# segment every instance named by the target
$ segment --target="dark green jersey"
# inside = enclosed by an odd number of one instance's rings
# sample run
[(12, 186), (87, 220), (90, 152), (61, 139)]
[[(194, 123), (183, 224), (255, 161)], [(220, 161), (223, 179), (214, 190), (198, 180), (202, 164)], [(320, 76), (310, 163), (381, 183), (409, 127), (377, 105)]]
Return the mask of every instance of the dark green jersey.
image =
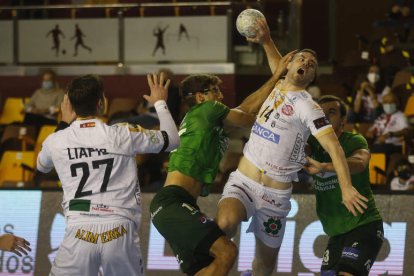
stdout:
[[(361, 225), (382, 219), (376, 207), (369, 181), (369, 172), (368, 167), (363, 172), (350, 175), (353, 186), (358, 190), (358, 192), (370, 200), (367, 202), (368, 207), (362, 215), (354, 216), (346, 208), (342, 203), (342, 197), (338, 179), (335, 173), (327, 172), (313, 176), (315, 185), (317, 212), (323, 226), (324, 230), (329, 236), (333, 236), (345, 233)], [(368, 149), (368, 144), (364, 137), (359, 134), (355, 134), (348, 132), (344, 132), (339, 139), (341, 145), (347, 158), (351, 156), (356, 150), (363, 149)], [(315, 137), (311, 136), (308, 141), (312, 149), (311, 157), (320, 162), (331, 162), (331, 158), (318, 142)]]
[(179, 128), (180, 143), (179, 148), (171, 152), (169, 162), (169, 171), (179, 171), (184, 174), (192, 177), (202, 183), (209, 184), (213, 183), (217, 173), (219, 164), (228, 143), (228, 138), (224, 135), (222, 122), (229, 112), (229, 108), (221, 103), (214, 101), (208, 101), (193, 106), (186, 114)]

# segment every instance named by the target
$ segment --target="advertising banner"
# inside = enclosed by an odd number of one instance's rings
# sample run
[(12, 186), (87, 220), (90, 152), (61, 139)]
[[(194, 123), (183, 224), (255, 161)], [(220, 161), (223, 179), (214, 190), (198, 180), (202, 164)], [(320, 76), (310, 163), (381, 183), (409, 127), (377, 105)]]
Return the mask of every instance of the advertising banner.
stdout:
[[(0, 251), (0, 275), (48, 275), (53, 260), (60, 243), (64, 237), (65, 223), (60, 204), (63, 195), (59, 192), (20, 191), (0, 191), (0, 215), (1, 234), (12, 233), (24, 237), (31, 242), (32, 252), (26, 257), (20, 257)], [(292, 209), (289, 214), (284, 238), (276, 265), (275, 274), (280, 275), (299, 275), (304, 276), (319, 275), (320, 267), (328, 238), (324, 233), (315, 211), (315, 200), (312, 194), (293, 195), (292, 201)], [(370, 275), (414, 275), (414, 266), (412, 260), (414, 253), (414, 232), (409, 230), (414, 228), (414, 214), (412, 210), (413, 195), (375, 195), (376, 201), (384, 220), (385, 240), (375, 263), (371, 268)], [(142, 196), (143, 209), (140, 233), (141, 243), (146, 275), (183, 275), (178, 269), (178, 264), (174, 255), (166, 242), (150, 222), (149, 204), (154, 195), (145, 193)], [(246, 231), (249, 222), (243, 222), (234, 240), (239, 249), (239, 253), (234, 267), (230, 275), (240, 275), (241, 271), (251, 269), (255, 246), (254, 236)], [(216, 205), (220, 195), (214, 194), (208, 197), (199, 199), (199, 204), (202, 211), (210, 217), (214, 217), (216, 210)]]

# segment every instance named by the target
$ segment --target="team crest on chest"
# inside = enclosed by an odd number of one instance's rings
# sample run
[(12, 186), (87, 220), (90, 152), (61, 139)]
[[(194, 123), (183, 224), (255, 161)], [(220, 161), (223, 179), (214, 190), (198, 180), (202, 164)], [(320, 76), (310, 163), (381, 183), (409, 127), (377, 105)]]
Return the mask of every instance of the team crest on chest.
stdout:
[(285, 105), (282, 106), (282, 113), (287, 116), (290, 116), (294, 114), (294, 111), (292, 106), (290, 105), (285, 104)]

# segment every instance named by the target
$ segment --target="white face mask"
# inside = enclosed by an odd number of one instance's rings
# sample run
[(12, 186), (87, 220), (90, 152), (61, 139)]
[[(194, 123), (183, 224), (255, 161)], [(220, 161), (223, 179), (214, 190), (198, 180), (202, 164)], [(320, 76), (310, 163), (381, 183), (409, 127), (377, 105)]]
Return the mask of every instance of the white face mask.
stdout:
[(386, 114), (392, 114), (396, 112), (397, 111), (397, 107), (395, 103), (390, 103), (392, 104), (383, 104), (383, 109)]
[(368, 78), (369, 82), (374, 84), (375, 83), (379, 81), (380, 79), (380, 75), (377, 73), (371, 72), (373, 73), (368, 73), (367, 76), (367, 80)]

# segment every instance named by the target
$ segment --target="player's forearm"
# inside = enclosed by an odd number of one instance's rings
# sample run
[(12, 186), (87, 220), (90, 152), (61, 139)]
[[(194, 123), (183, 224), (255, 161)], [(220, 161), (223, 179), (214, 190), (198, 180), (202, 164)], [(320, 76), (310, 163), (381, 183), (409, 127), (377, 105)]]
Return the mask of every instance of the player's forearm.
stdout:
[(165, 101), (161, 100), (160, 100), (156, 102), (155, 102), (154, 106), (157, 112), (160, 122), (160, 130), (166, 132), (168, 136), (169, 146), (164, 150), (169, 151), (170, 151), (178, 147), (179, 143), (179, 138), (177, 128), (169, 110)]
[(332, 162), (332, 164), (337, 175), (339, 183), (341, 190), (348, 189), (353, 186), (352, 185), (349, 167), (343, 150), (338, 141), (337, 143), (332, 143), (329, 148), (328, 152), (331, 158)]
[(275, 74), (262, 86), (257, 90), (246, 98), (245, 98), (238, 108), (239, 109), (246, 113), (253, 114), (257, 114), (261, 107), (263, 103), (271, 92), (276, 84), (276, 83), (280, 77), (279, 75)]
[[(362, 160), (357, 158), (351, 157), (350, 157), (346, 159), (346, 162), (348, 165), (350, 173), (353, 174), (359, 173), (365, 170), (366, 166), (365, 162)], [(334, 163), (323, 163), (323, 170), (327, 172), (336, 172), (335, 168), (333, 164)]]
[(282, 57), (282, 56), (278, 50), (273, 40), (271, 39), (263, 43), (263, 47), (265, 51), (268, 62), (270, 68), (272, 73), (274, 73), (278, 67), (278, 65)]

